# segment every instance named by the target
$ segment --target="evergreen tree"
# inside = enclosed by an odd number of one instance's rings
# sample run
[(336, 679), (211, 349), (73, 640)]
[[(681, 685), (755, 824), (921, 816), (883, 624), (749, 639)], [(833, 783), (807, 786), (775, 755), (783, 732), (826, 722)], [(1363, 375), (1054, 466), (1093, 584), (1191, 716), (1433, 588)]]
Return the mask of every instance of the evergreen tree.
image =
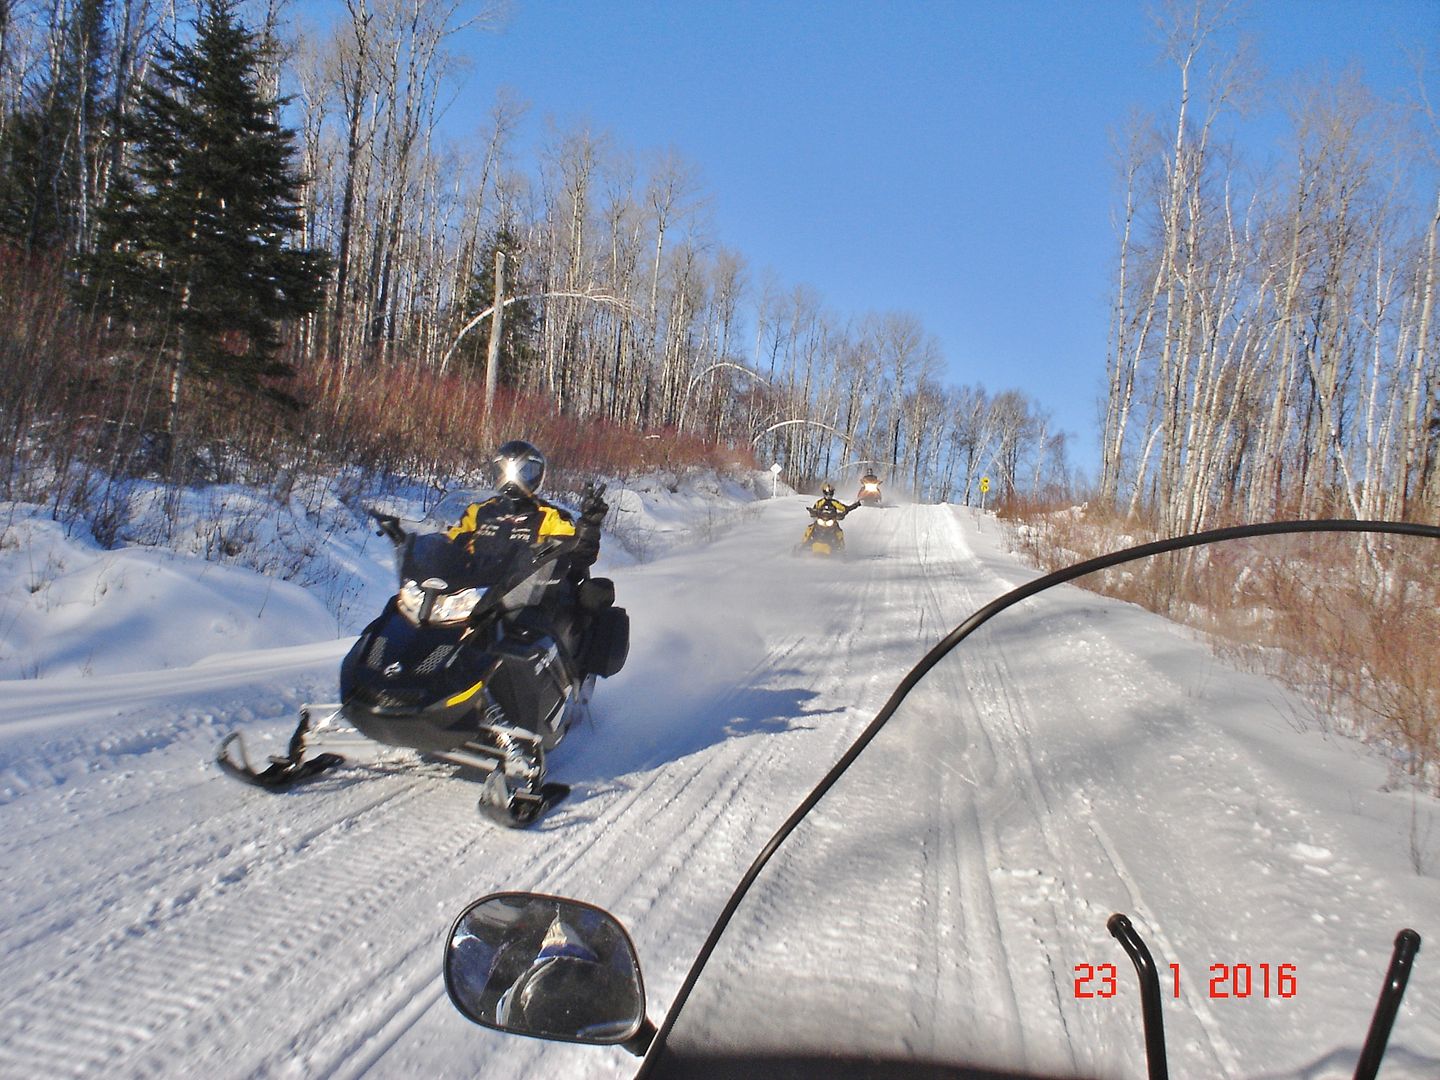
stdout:
[(148, 341), (168, 348), (179, 370), (226, 376), (253, 387), (260, 375), (285, 372), (273, 359), (280, 342), (279, 323), (317, 310), (327, 261), (322, 251), (291, 248), (286, 242), (302, 224), (297, 202), (302, 181), (291, 165), (293, 133), (275, 120), (284, 99), (268, 98), (262, 90), (263, 46), (238, 20), (232, 0), (206, 0), (199, 9), (194, 44), (171, 42), (159, 48), (150, 80), (142, 90), (128, 137), (135, 147), (133, 168), (114, 178), (102, 216), (96, 254), (86, 262), (89, 283), (102, 305)]
[[(534, 304), (527, 300), (518, 300), (505, 306), (501, 324), (498, 381), (502, 386), (512, 387), (519, 384), (538, 356), (536, 341), (540, 322), (539, 313)], [(495, 292), (495, 253), (498, 248), (506, 253), (506, 293), (512, 297), (530, 291), (521, 272), (520, 241), (508, 227), (502, 226), (496, 232), (477, 261), (467, 297), (465, 314), (467, 319), (493, 305)], [(468, 346), (462, 354), (482, 372), (485, 368), (488, 344), (488, 329), (483, 325), (469, 336)]]
[(5, 138), (0, 144), (0, 236), (29, 251), (64, 249), (73, 252), (85, 247), (97, 165), (106, 135), (102, 102), (109, 76), (105, 65), (109, 0), (78, 0), (71, 8), (57, 5), (49, 67), (39, 85), (18, 105), (5, 126)]

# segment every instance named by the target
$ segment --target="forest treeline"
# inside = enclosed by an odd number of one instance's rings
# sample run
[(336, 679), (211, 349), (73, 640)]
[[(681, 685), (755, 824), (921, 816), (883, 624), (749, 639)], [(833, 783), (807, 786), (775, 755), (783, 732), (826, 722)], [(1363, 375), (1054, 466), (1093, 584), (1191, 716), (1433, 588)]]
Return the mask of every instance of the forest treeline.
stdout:
[[(65, 483), (81, 464), (115, 479), (157, 469), (180, 481), (215, 478), (240, 459), (270, 475), (275, 462), (336, 460), (440, 475), (481, 459), (495, 434), (522, 434), (585, 454), (596, 469), (710, 463), (781, 464), (790, 483), (852, 482), (868, 461), (893, 485), (927, 498), (976, 500), (982, 472), (1004, 493), (1063, 487), (1068, 481), (1065, 436), (1025, 392), (945, 384), (939, 344), (909, 312), (835, 313), (814, 290), (759, 273), (711, 232), (696, 170), (673, 154), (636, 154), (588, 126), (552, 131), (531, 161), (515, 151), (526, 110), (504, 96), (474, 122), (468, 141), (441, 131), (440, 116), (460, 85), (457, 33), (495, 20), (494, 10), (454, 1), (343, 0), (327, 29), (301, 31), (283, 5), (204, 0), (191, 10), (155, 0), (0, 0), (0, 276), (3, 282), (6, 495)], [(73, 495), (87, 502), (97, 479), (90, 474)]]
[(864, 462), (922, 498), (972, 501), (983, 473), (1006, 498), (1077, 497), (1172, 533), (1226, 519), (1331, 513), (1436, 519), (1440, 493), (1435, 276), (1440, 210), (1435, 114), (1375, 99), (1356, 78), (1318, 76), (1296, 96), (1283, 155), (1246, 162), (1234, 145), (1246, 101), (1271, 89), (1249, 74), (1224, 2), (1176, 2), (1159, 19), (1178, 93), (1161, 118), (1133, 123), (1123, 152), (1108, 380), (1095, 357), (1102, 451), (1093, 492), (1075, 492), (1065, 434), (1027, 392), (948, 384), (939, 343), (910, 312), (834, 312), (812, 288), (778, 281), (712, 234), (701, 177), (678, 155), (637, 153), (591, 127), (552, 128), (525, 157), (526, 109), (507, 96), (476, 112), (464, 138), (440, 122), (463, 83), (461, 31), (500, 26), (499, 9), (459, 0), (337, 0), (324, 27), (307, 27), (282, 0), (239, 4), (234, 0), (0, 0), (0, 494), (86, 503), (131, 476), (160, 474), (177, 483), (358, 465), (435, 478), (474, 465), (496, 434), (527, 434), (598, 469), (780, 461), (792, 484), (852, 480)]
[[(1437, 234), (1440, 230), (1440, 121), (1425, 95), (1422, 42), (1416, 42), (1414, 91), (1408, 103), (1379, 100), (1355, 73), (1313, 73), (1300, 86), (1268, 87), (1255, 78), (1230, 3), (1173, 4), (1159, 22), (1177, 93), (1167, 120), (1133, 123), (1122, 151), (1123, 197), (1098, 500), (1132, 514), (1143, 509), (1161, 534), (1179, 534), (1217, 523), (1295, 515), (1440, 520), (1440, 315), (1436, 309)], [(1273, 160), (1246, 160), (1232, 137), (1259, 94), (1277, 94), (1290, 102), (1288, 130)]]

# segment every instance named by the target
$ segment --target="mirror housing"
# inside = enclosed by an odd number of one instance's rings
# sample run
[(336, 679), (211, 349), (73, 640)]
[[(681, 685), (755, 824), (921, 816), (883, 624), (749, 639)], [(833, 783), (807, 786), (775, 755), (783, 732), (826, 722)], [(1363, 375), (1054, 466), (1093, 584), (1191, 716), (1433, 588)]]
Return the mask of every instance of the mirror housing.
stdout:
[(597, 907), (570, 899), (533, 893), (507, 892), (487, 895), (471, 904), (457, 917), (446, 940), (443, 969), (446, 989), (455, 1007), (470, 1021), (501, 1031), (545, 1039), (604, 1045), (621, 1044), (642, 1055), (656, 1029), (646, 1020), (643, 984), (634, 946), (619, 920)]

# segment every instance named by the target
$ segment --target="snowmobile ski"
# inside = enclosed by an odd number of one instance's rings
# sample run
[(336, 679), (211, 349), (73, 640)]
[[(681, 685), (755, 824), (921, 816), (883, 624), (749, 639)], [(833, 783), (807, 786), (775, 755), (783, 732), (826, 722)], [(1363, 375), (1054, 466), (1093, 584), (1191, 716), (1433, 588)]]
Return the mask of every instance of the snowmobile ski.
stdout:
[(304, 759), (305, 737), (311, 729), (309, 709), (302, 709), (300, 721), (290, 739), (286, 756), (272, 755), (268, 767), (258, 771), (250, 764), (240, 732), (232, 732), (223, 739), (217, 752), (216, 763), (228, 774), (244, 782), (271, 790), (282, 790), (326, 772), (343, 763), (345, 759), (340, 754), (322, 753), (308, 760)]
[(487, 731), (493, 747), (488, 752), (499, 758), (482, 786), (478, 808), (485, 817), (504, 827), (523, 828), (533, 823), (569, 794), (568, 785), (545, 782), (545, 751), (542, 740), (528, 732), (507, 726), (496, 726)]
[(568, 796), (571, 790), (569, 785), (546, 781), (536, 789), (512, 787), (502, 769), (496, 768), (483, 784), (478, 806), (479, 812), (493, 822), (506, 828), (523, 828), (532, 824)]

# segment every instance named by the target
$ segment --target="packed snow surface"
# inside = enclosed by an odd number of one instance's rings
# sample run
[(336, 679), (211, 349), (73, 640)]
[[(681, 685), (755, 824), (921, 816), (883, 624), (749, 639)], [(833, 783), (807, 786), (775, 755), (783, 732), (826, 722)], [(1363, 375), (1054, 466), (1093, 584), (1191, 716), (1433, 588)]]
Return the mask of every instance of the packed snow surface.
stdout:
[[(617, 495), (638, 561), (610, 541), (602, 561), (633, 621), (630, 663), (596, 690), (594, 725), (574, 731), (550, 763), (574, 794), (537, 828), (502, 831), (477, 816), (475, 787), (448, 767), (393, 750), (281, 795), (235, 783), (212, 764), (221, 737), (241, 729), (255, 755), (280, 751), (301, 702), (334, 700), (338, 665), (366, 612), (378, 611), (391, 584), (384, 545), (336, 534), (346, 573), (304, 588), (250, 571), (132, 548), (106, 552), (27, 519), (0, 553), (0, 867), (0, 1076), (627, 1077), (638, 1063), (624, 1051), (511, 1038), (467, 1023), (445, 998), (439, 962), (453, 917), (488, 891), (522, 889), (579, 897), (611, 910), (632, 932), (653, 1019), (661, 1020), (732, 886), (770, 835), (930, 646), (985, 601), (1030, 578), (993, 518), (953, 505), (864, 508), (847, 519), (848, 559), (792, 558), (807, 500), (791, 495), (754, 503), (640, 486)], [(1397, 929), (1426, 934), (1382, 1076), (1440, 1076), (1440, 816), (1433, 801), (1393, 786), (1377, 753), (1297, 723), (1305, 708), (1264, 678), (1231, 671), (1188, 632), (1133, 607), (1065, 587), (1036, 611), (1008, 613), (936, 669), (760, 879), (675, 1034), (764, 1050), (860, 1045), (870, 1052), (1098, 1076), (1143, 1077), (1145, 1068), (1134, 974), (1104, 922), (1126, 911), (1161, 962), (1172, 1075), (1320, 1078), (1352, 1073)]]

